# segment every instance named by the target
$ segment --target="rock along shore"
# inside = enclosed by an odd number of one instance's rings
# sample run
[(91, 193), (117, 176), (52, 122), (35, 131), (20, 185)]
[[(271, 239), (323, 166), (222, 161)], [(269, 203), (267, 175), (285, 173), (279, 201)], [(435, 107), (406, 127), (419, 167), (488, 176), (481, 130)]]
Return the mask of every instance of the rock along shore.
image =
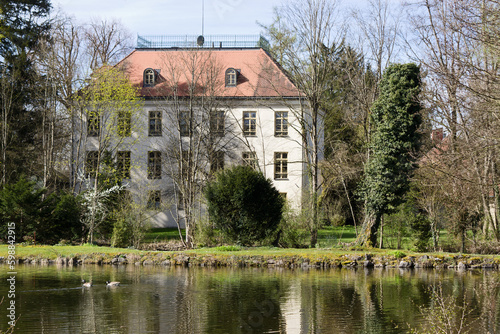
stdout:
[[(172, 266), (229, 267), (269, 267), (292, 268), (415, 268), (452, 269), (462, 270), (475, 269), (489, 269), (498, 270), (500, 266), (500, 259), (496, 257), (464, 255), (429, 255), (407, 256), (400, 258), (390, 255), (375, 255), (367, 253), (363, 254), (325, 255), (306, 254), (302, 255), (252, 255), (240, 254), (232, 252), (214, 254), (185, 252), (150, 252), (142, 254), (128, 253), (115, 254), (95, 253), (50, 259), (32, 257), (18, 258), (17, 263), (47, 265), (53, 264), (60, 265), (107, 264), (114, 265), (149, 265)], [(4, 258), (0, 256), (0, 263), (6, 262)]]

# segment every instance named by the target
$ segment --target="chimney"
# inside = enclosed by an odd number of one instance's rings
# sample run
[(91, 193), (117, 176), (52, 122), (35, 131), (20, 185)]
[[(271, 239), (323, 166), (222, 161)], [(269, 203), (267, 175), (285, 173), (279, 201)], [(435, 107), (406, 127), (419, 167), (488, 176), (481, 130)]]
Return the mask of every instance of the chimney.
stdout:
[(443, 128), (438, 128), (431, 131), (431, 140), (434, 145), (440, 144), (444, 137), (444, 133)]

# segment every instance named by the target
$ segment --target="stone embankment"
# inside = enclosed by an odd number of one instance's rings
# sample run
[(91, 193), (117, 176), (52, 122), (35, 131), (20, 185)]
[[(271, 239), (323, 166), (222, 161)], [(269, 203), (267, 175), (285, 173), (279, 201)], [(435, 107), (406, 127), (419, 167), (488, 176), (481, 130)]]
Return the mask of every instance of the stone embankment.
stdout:
[[(146, 265), (220, 267), (269, 267), (292, 268), (422, 268), (467, 270), (472, 269), (500, 269), (500, 259), (496, 257), (460, 255), (423, 255), (398, 257), (391, 255), (356, 254), (336, 255), (315, 254), (291, 255), (249, 255), (237, 252), (221, 252), (212, 254), (191, 252), (149, 252), (141, 254), (131, 253), (115, 254), (95, 253), (50, 259), (28, 257), (16, 260), (20, 263), (48, 265), (48, 264), (65, 265), (101, 264), (122, 265)], [(4, 258), (0, 257), (0, 263), (4, 262)]]

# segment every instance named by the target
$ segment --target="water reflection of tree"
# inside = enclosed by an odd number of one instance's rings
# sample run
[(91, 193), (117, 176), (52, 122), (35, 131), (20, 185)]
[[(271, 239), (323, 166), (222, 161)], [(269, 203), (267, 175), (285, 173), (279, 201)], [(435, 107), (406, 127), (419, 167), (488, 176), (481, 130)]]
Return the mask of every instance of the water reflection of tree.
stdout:
[[(178, 333), (256, 333), (271, 331), (282, 331), (282, 316), (279, 303), (281, 295), (288, 285), (277, 270), (268, 274), (262, 269), (252, 271), (236, 269), (205, 269), (190, 272), (190, 289), (188, 293), (183, 299), (183, 305), (177, 305), (178, 310), (182, 310), (184, 316), (204, 315), (204, 319), (192, 319), (199, 323), (205, 323), (205, 328), (187, 331), (179, 326), (185, 326), (178, 323)], [(183, 317), (178, 319), (189, 319)]]

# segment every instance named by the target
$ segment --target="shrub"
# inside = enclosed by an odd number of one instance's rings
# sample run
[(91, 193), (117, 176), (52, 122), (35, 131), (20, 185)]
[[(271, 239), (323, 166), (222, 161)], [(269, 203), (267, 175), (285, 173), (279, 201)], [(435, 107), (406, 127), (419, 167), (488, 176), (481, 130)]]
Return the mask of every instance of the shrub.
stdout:
[(287, 248), (305, 248), (308, 246), (309, 238), (309, 234), (303, 222), (307, 221), (307, 217), (304, 217), (304, 213), (298, 214), (295, 213), (285, 205), (285, 208), (282, 219), (279, 226), (279, 230), (277, 238), (275, 245), (280, 247)]
[(111, 246), (113, 247), (124, 248), (130, 246), (131, 242), (132, 232), (132, 228), (126, 218), (121, 217), (115, 221), (111, 239)]
[(212, 222), (229, 240), (242, 245), (251, 245), (274, 233), (281, 221), (284, 200), (268, 179), (261, 173), (248, 166), (236, 166), (216, 174), (216, 178), (208, 184), (205, 194), (208, 204), (208, 211)]
[(393, 252), (394, 257), (398, 259), (401, 259), (405, 257), (407, 255), (401, 251), (397, 250)]

